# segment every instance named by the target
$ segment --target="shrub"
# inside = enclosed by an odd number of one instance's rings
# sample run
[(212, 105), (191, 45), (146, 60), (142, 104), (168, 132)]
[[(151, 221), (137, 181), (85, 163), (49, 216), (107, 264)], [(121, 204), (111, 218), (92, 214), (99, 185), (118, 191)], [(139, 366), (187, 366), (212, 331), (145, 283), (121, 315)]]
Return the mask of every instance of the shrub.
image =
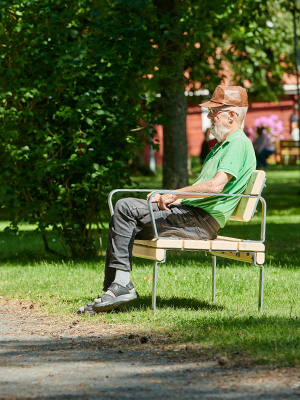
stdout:
[[(141, 36), (146, 35), (138, 18), (132, 21), (136, 29), (120, 23), (119, 19), (103, 9), (103, 15), (95, 11), (91, 1), (30, 0), (0, 1), (0, 38), (2, 45), (0, 87), (0, 113), (2, 122), (0, 147), (1, 175), (0, 203), (7, 209), (14, 228), (22, 221), (36, 223), (43, 234), (48, 227), (55, 229), (71, 251), (72, 256), (81, 256), (86, 252), (95, 253), (97, 248), (93, 232), (96, 224), (99, 233), (103, 218), (107, 219), (107, 194), (113, 188), (130, 185), (128, 161), (134, 158), (135, 151), (150, 133), (146, 127), (139, 129), (139, 120), (151, 122), (147, 101), (142, 106), (139, 94), (143, 85), (136, 81), (143, 63), (138, 63), (140, 47), (135, 46), (135, 35), (139, 28)], [(143, 2), (136, 2), (135, 8), (143, 8)], [(49, 250), (45, 235), (45, 247)], [(131, 19), (129, 12), (125, 18)]]

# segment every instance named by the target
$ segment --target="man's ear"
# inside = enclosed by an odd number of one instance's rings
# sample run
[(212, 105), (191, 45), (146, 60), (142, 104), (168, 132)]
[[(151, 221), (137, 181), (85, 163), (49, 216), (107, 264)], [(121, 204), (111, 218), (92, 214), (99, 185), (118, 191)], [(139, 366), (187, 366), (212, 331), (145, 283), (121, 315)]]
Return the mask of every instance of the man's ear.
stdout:
[(234, 121), (235, 112), (233, 111), (229, 111), (228, 116), (229, 114), (229, 122), (231, 123), (235, 122)]

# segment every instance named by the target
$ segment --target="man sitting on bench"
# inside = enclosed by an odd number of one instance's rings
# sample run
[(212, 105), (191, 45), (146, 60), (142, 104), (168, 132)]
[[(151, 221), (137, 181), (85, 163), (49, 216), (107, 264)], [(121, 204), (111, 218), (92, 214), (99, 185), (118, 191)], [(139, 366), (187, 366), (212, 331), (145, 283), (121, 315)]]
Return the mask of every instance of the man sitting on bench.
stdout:
[[(154, 215), (159, 236), (164, 237), (194, 239), (215, 239), (220, 228), (224, 226), (240, 199), (238, 197), (204, 196), (200, 198), (199, 195), (181, 195), (180, 192), (242, 194), (246, 187), (249, 179), (256, 166), (256, 158), (252, 144), (241, 128), (247, 112), (248, 98), (245, 89), (239, 86), (217, 86), (210, 101), (199, 105), (208, 108), (209, 112), (208, 117), (211, 121), (211, 132), (216, 138), (218, 142), (207, 156), (200, 174), (193, 185), (176, 190), (174, 194), (154, 195), (152, 199)], [(114, 213), (110, 221), (105, 266), (105, 275), (103, 287), (105, 294), (78, 310), (78, 313), (106, 312), (121, 307), (135, 300), (138, 296), (130, 279), (130, 272), (132, 268), (132, 251), (134, 240), (152, 239), (154, 235), (147, 200), (127, 198), (118, 201), (115, 206)]]

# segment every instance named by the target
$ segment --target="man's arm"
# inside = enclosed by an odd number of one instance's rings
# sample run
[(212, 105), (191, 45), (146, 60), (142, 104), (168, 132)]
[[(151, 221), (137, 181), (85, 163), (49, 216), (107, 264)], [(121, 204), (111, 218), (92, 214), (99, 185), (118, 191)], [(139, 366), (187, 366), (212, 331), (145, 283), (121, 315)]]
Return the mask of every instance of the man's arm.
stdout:
[[(232, 175), (222, 171), (220, 171), (215, 175), (213, 179), (195, 184), (196, 185), (189, 186), (176, 190), (175, 189), (176, 194), (170, 194), (156, 195), (152, 197), (152, 202), (158, 202), (158, 207), (163, 210), (167, 210), (169, 204), (176, 202), (178, 200), (185, 198), (193, 198), (206, 197), (208, 196), (193, 195), (189, 195), (179, 194), (182, 192), (187, 192), (196, 193), (200, 192), (211, 193), (221, 193), (224, 187), (229, 181), (232, 177)], [(146, 196), (148, 200), (148, 198), (151, 193)]]

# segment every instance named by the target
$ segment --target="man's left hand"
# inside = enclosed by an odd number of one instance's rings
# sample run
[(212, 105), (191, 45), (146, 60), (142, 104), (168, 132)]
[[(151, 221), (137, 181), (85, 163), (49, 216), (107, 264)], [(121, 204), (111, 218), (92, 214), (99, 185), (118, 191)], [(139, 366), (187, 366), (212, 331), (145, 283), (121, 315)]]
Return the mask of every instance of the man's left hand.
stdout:
[(158, 205), (159, 209), (163, 210), (167, 210), (169, 209), (168, 205), (176, 201), (177, 200), (177, 196), (174, 194), (164, 194), (162, 195), (161, 195), (158, 201)]

